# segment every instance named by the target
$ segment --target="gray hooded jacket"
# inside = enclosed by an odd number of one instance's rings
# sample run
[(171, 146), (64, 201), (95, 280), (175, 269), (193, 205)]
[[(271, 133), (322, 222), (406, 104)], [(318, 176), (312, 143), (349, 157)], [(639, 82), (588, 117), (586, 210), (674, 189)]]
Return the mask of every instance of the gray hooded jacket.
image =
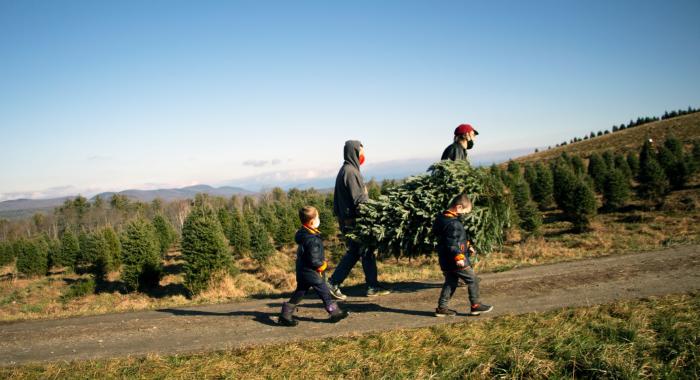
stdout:
[(365, 191), (364, 180), (360, 171), (359, 154), (362, 145), (360, 141), (350, 140), (345, 142), (344, 151), (344, 163), (339, 172), (335, 182), (334, 203), (334, 213), (338, 219), (344, 222), (354, 219), (358, 216), (359, 209), (358, 208), (360, 204), (367, 201), (368, 197)]

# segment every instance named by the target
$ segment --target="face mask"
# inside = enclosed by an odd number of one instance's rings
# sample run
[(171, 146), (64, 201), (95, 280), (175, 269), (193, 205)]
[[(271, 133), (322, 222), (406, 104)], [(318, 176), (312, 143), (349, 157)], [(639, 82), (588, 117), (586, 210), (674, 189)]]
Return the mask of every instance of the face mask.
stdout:
[(471, 149), (473, 148), (474, 144), (473, 140), (468, 140), (467, 149)]
[(316, 229), (320, 226), (320, 218), (316, 217), (312, 223), (312, 227)]
[(365, 156), (364, 154), (360, 154), (359, 159), (359, 164), (362, 165), (364, 164), (365, 160)]

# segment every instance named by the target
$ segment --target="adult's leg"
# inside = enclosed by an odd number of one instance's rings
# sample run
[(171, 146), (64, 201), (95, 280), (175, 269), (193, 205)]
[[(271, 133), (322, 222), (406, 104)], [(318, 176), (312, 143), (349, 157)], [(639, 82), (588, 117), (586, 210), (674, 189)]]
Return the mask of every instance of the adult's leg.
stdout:
[(379, 286), (378, 277), (378, 273), (376, 261), (376, 256), (374, 251), (366, 247), (361, 247), (362, 266), (364, 272), (366, 284), (370, 287), (375, 287), (375, 288)]
[(445, 279), (440, 295), (438, 306), (439, 308), (446, 309), (448, 308), (449, 302), (456, 290), (458, 285), (458, 277), (452, 272), (443, 272)]
[(338, 286), (345, 280), (354, 266), (361, 257), (362, 252), (360, 244), (350, 239), (347, 239), (348, 250), (347, 251), (340, 261), (329, 280), (330, 284)]
[(470, 303), (471, 305), (478, 304), (480, 296), (479, 285), (479, 279), (476, 275), (472, 268), (466, 268), (462, 270), (455, 273), (466, 283), (468, 290)]

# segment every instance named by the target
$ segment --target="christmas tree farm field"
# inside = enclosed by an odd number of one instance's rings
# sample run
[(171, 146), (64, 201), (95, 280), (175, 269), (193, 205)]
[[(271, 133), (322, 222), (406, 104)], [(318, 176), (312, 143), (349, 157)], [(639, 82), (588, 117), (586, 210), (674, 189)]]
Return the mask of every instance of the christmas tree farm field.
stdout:
[(696, 323), (700, 315), (700, 294), (688, 294), (619, 302), (606, 305), (562, 309), (543, 313), (533, 313), (516, 316), (508, 315), (490, 319), (469, 319), (452, 324), (320, 340), (314, 340), (198, 354), (69, 362), (0, 368), (0, 377), (16, 379), (143, 378), (167, 378), (171, 379), (208, 378), (224, 379), (245, 378), (348, 378), (352, 379), (445, 378), (524, 378), (539, 379), (562, 378), (606, 378), (627, 379), (648, 378), (691, 379), (700, 376), (700, 326)]
[[(116, 289), (101, 289), (96, 292), (87, 275), (56, 273), (49, 276), (31, 279), (9, 279), (14, 268), (4, 267), (4, 280), (0, 281), (0, 320), (7, 321), (30, 319), (45, 319), (153, 309), (178, 306), (231, 302), (253, 296), (273, 295), (290, 292), (294, 287), (294, 248), (290, 247), (275, 253), (266, 265), (262, 266), (252, 259), (237, 259), (238, 274), (227, 274), (222, 280), (195, 297), (187, 298), (183, 292), (182, 260), (178, 251), (171, 251), (164, 259), (165, 274), (156, 288), (149, 293), (139, 292), (123, 294)], [(697, 190), (690, 189), (672, 195), (667, 208), (662, 210), (608, 213), (598, 215), (590, 231), (580, 234), (570, 232), (570, 223), (561, 220), (557, 211), (545, 212), (542, 237), (522, 239), (518, 233), (511, 233), (503, 245), (487, 256), (480, 254), (477, 270), (483, 273), (600, 256), (641, 252), (670, 247), (700, 243), (700, 211), (675, 209), (674, 204), (681, 205), (680, 198), (693, 197), (698, 204)], [(391, 286), (401, 287), (401, 283), (429, 280), (438, 280), (442, 278), (435, 255), (399, 258), (389, 257), (378, 262), (380, 280)], [(336, 240), (326, 243), (326, 251), (331, 260), (331, 271), (344, 252), (344, 245)], [(365, 284), (363, 274), (358, 265), (343, 286), (353, 286)], [(117, 273), (110, 273), (110, 279), (118, 278)]]

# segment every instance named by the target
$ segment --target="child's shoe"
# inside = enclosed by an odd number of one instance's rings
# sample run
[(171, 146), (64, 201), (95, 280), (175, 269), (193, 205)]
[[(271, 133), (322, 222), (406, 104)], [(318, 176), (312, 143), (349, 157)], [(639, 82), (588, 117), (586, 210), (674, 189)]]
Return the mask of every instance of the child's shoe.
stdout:
[(340, 308), (336, 303), (334, 303), (328, 307), (327, 306), (327, 310), (330, 316), (330, 322), (335, 323), (339, 322), (339, 321), (348, 317), (349, 313), (341, 309)]
[(470, 315), (475, 316), (477, 316), (481, 314), (481, 313), (485, 313), (489, 312), (493, 310), (493, 306), (485, 304), (472, 304), (471, 307)]
[(279, 325), (292, 327), (298, 325), (298, 321), (294, 319), (294, 313), (296, 309), (296, 305), (286, 302), (282, 304), (282, 309), (278, 321)]

